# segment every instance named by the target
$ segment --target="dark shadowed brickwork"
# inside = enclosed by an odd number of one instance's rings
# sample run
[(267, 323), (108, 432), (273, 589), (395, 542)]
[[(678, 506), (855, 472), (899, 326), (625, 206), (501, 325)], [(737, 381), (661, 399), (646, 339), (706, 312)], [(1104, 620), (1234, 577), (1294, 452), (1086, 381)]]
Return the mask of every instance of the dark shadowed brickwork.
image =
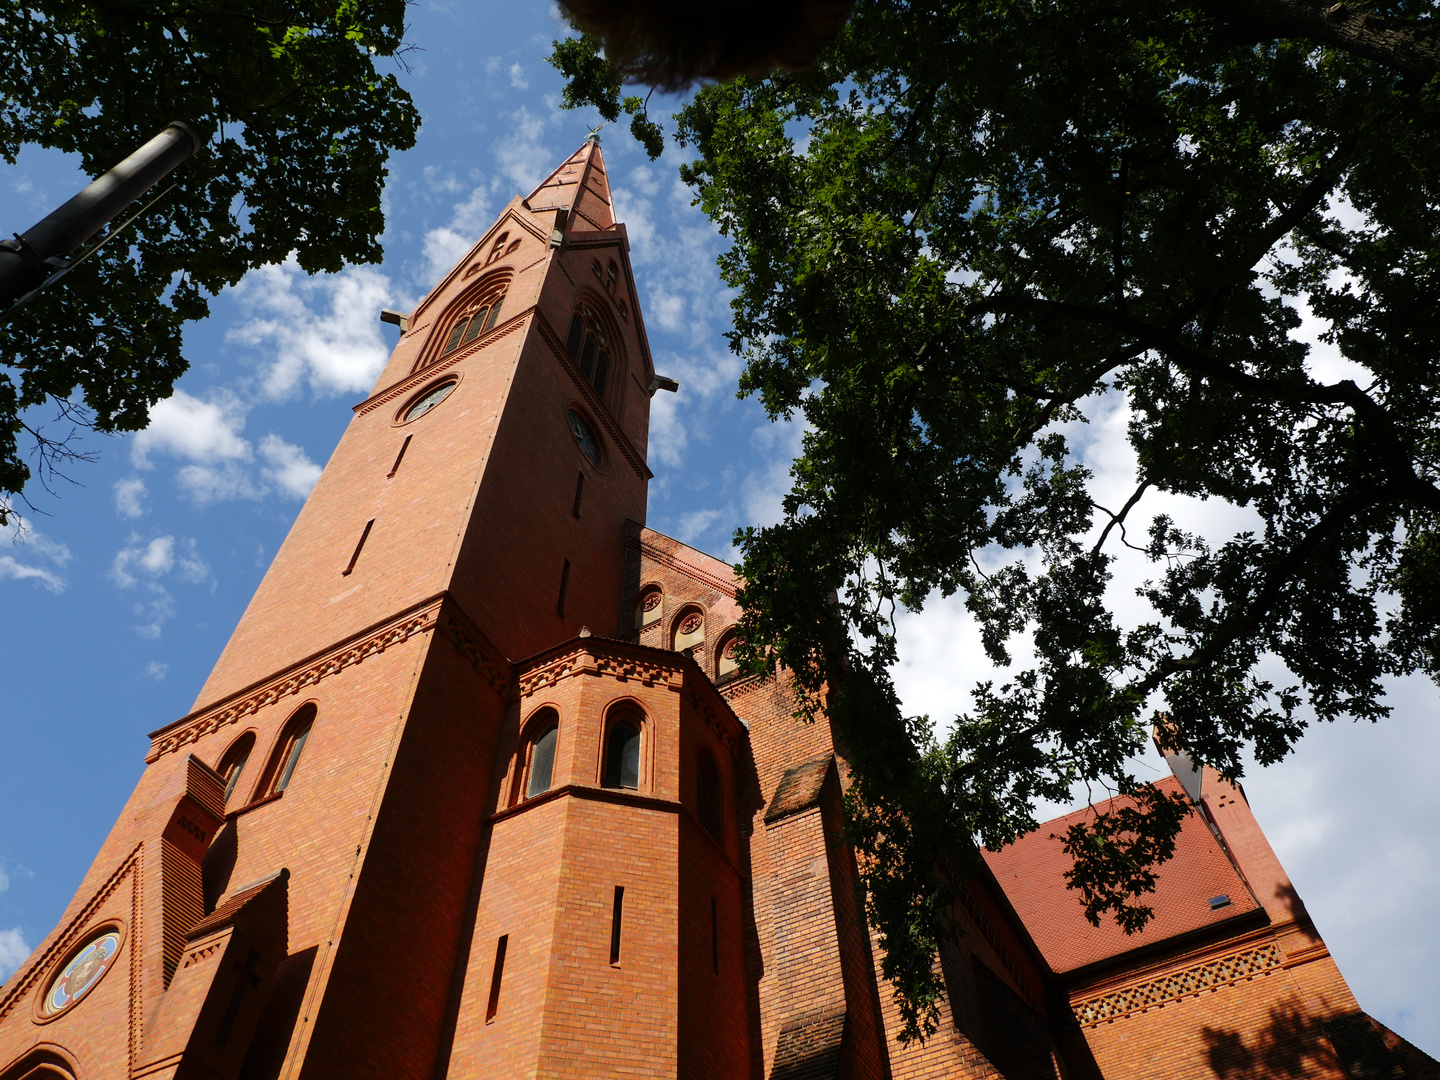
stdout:
[(414, 311), (188, 715), (154, 732), (145, 772), (59, 924), (0, 992), (0, 1080), (370, 1080), (598, 1077), (704, 1080), (1091, 1080), (1440, 1077), (1440, 1065), (1361, 1012), (1238, 789), (1202, 769), (1199, 802), (1155, 894), (1156, 922), (1134, 938), (1087, 924), (1064, 880), (1055, 823), (980, 862), (950, 916), (957, 932), (934, 961), (947, 989), (939, 1029), (926, 1043), (899, 1043), (900, 1019), (863, 906), (842, 816), (848, 757), (827, 724), (796, 721), (787, 673), (763, 681), (734, 669), (735, 581), (730, 566), (645, 527), (649, 406), (657, 379), (599, 144), (589, 141), (526, 198), (518, 198)]

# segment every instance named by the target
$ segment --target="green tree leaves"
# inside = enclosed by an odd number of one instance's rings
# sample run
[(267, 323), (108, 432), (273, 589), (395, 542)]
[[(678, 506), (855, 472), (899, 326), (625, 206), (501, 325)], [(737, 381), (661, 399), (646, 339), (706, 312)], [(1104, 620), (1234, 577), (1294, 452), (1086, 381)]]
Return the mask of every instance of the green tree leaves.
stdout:
[[(881, 935), (911, 1037), (932, 1029), (938, 990), (931, 957), (945, 926), (946, 883), (973, 842), (996, 846), (1035, 827), (1036, 800), (1064, 800), (1074, 783), (1135, 795), (1127, 810), (1092, 819), (1064, 837), (1087, 913), (1137, 927), (1154, 866), (1169, 856), (1182, 816), (1175, 803), (1138, 786), (1127, 764), (1158, 722), (1168, 745), (1236, 778), (1248, 754), (1265, 764), (1283, 759), (1312, 719), (1384, 718), (1383, 678), (1419, 670), (1435, 675), (1437, 399), (1440, 353), (1440, 190), (1434, 4), (1390, 2), (1356, 13), (1296, 0), (1209, 0), (1198, 5), (1002, 0), (963, 3), (867, 0), (813, 70), (706, 86), (678, 115), (678, 138), (698, 154), (682, 173), (731, 245), (719, 265), (735, 296), (732, 344), (748, 361), (740, 390), (809, 425), (781, 524), (742, 534), (746, 642), (756, 671), (780, 662), (794, 671), (803, 715), (824, 706), (853, 765), (850, 827), (863, 864), (871, 922)], [(1016, 661), (1003, 682), (980, 684), (944, 739), (901, 713), (890, 675), (897, 654), (893, 613), (936, 594), (963, 596), (992, 662)], [(1124, 400), (1136, 468), (1131, 493), (1105, 506), (1071, 439), (1083, 417)], [(1243, 509), (1253, 524), (1231, 535), (1194, 536), (1151, 508), (1168, 493)], [(1296, 335), (1302, 302), (1324, 321), (1338, 357), (1320, 362)], [(1116, 558), (1149, 561), (1138, 604), (1116, 593)]]
[[(335, 271), (348, 263), (378, 261), (383, 220), (380, 198), (389, 152), (412, 146), (420, 118), (394, 76), (377, 71), (376, 60), (401, 51), (405, 9), (400, 0), (240, 4), (203, 2), (92, 5), (63, 2), (0, 5), (0, 31), (10, 58), (0, 74), (0, 154), (11, 163), (26, 144), (78, 153), (85, 172), (98, 176), (175, 118), (187, 121), (209, 139), (209, 145), (173, 174), (174, 191), (119, 238), (0, 328), (0, 491), (20, 492), (32, 474), (24, 454), (39, 444), (41, 473), (66, 452), (39, 430), (27, 435), (20, 413), (49, 401), (103, 431), (137, 430), (186, 367), (181, 340), (183, 323), (206, 316), (209, 298), (254, 267), (281, 261), (293, 252), (306, 271)], [(20, 231), (32, 223), (14, 220), (6, 228)], [(54, 206), (74, 192), (55, 192)]]

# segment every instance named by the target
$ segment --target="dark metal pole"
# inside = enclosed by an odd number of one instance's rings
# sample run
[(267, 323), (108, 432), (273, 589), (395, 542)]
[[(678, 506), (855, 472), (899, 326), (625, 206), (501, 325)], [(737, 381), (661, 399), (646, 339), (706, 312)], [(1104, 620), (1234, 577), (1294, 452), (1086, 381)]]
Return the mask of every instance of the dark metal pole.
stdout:
[(138, 150), (17, 238), (0, 241), (0, 310), (7, 308), (18, 298), (41, 285), (52, 274), (66, 267), (66, 257), (200, 148), (204, 142), (195, 130), (183, 122), (173, 122)]

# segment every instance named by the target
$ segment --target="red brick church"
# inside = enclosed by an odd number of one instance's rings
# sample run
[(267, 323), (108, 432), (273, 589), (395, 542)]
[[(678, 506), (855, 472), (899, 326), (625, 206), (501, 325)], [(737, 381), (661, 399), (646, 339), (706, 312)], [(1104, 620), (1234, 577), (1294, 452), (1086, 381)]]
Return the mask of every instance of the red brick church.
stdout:
[(1086, 1079), (1439, 1076), (1440, 1066), (1362, 1012), (1237, 788), (1176, 758), (1176, 778), (1197, 802), (1154, 898), (1155, 921), (1137, 936), (1085, 923), (1051, 825), (999, 853), (964, 887), (953, 917), (964, 931), (938, 959), (948, 993), (940, 1029), (922, 1045), (897, 1042), (898, 1016), (856, 901), (854, 858), (840, 837), (844, 756), (827, 725), (794, 722), (784, 677), (762, 682), (734, 670), (735, 583), (730, 566), (645, 527), (648, 414), (657, 376), (599, 145), (589, 141), (526, 198), (519, 198), (401, 325), (402, 337), (370, 397), (362, 403), (190, 712), (153, 734), (147, 769), (59, 924), (0, 992), (0, 1080), (383, 1078), (673, 1077), (718, 1080), (924, 1078)]

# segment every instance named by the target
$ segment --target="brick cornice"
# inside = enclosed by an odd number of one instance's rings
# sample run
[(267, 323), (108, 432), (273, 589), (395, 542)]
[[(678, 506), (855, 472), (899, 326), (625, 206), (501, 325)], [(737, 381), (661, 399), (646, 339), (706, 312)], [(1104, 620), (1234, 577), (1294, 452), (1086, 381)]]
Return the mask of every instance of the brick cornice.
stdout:
[(647, 557), (690, 578), (700, 584), (710, 587), (732, 599), (736, 596), (737, 587), (733, 579), (726, 580), (678, 558), (658, 546), (646, 542), (643, 538), (636, 537), (631, 540), (637, 544), (643, 556)]
[(334, 674), (416, 636), (439, 628), (496, 693), (506, 697), (512, 680), (512, 666), (454, 600), (443, 592), (421, 601), (386, 620), (366, 628), (268, 678), (244, 688), (151, 734), (152, 748), (146, 759), (149, 763), (283, 699), (315, 685)]

